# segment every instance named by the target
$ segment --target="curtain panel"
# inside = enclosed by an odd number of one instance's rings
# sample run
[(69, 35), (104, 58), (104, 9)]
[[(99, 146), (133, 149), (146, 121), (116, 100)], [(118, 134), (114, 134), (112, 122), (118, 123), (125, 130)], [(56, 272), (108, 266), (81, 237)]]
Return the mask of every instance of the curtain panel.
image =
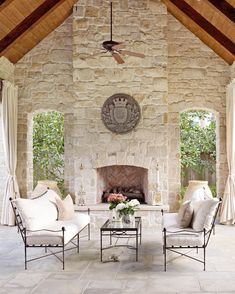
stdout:
[(15, 225), (15, 220), (13, 212), (10, 203), (9, 198), (15, 198), (19, 197), (19, 190), (17, 181), (16, 176), (17, 154), (17, 127), (18, 105), (18, 88), (9, 82), (4, 80), (2, 83), (2, 117), (3, 139), (3, 143), (5, 155), (5, 161), (6, 165), (7, 175), (6, 183), (4, 192), (1, 219), (1, 224), (6, 225)]
[(226, 132), (227, 156), (228, 166), (229, 172), (226, 184), (225, 189), (224, 195), (221, 208), (220, 221), (223, 224), (235, 224), (235, 78), (228, 86), (226, 96)]

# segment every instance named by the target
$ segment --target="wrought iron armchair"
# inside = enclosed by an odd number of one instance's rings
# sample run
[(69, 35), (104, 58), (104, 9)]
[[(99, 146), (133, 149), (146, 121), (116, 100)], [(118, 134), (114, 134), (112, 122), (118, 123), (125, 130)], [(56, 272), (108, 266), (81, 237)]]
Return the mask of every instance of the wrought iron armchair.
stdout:
[[(163, 230), (163, 243), (164, 265), (164, 271), (166, 271), (167, 259), (167, 250), (173, 252), (182, 256), (184, 256), (196, 261), (203, 263), (203, 269), (205, 272), (206, 268), (206, 249), (210, 239), (211, 235), (214, 230), (216, 218), (222, 201), (221, 198), (219, 201), (213, 217), (212, 220), (211, 225), (209, 230), (204, 229), (200, 231), (196, 231), (191, 229), (182, 229), (171, 231), (164, 227)], [(170, 236), (174, 238), (174, 235), (177, 239), (177, 236), (183, 236), (185, 233), (185, 235), (190, 234), (195, 234), (201, 237), (202, 238), (200, 244), (196, 245), (188, 244), (190, 245), (181, 244), (183, 245), (172, 245), (168, 242), (167, 238)], [(200, 259), (189, 255), (189, 251), (185, 254), (177, 250), (184, 250), (186, 249), (190, 250), (192, 249), (196, 249), (197, 253), (198, 253), (199, 248), (203, 250), (203, 259)], [(163, 214), (163, 209), (162, 211), (162, 216)], [(187, 242), (182, 242), (185, 243)]]
[[(24, 257), (25, 271), (27, 268), (27, 263), (36, 260), (53, 255), (60, 261), (62, 262), (62, 268), (64, 271), (65, 265), (65, 251), (71, 250), (75, 248), (77, 249), (77, 253), (79, 253), (79, 242), (80, 238), (79, 235), (86, 227), (88, 230), (88, 234), (82, 237), (88, 236), (88, 240), (90, 240), (90, 223), (89, 223), (76, 233), (73, 237), (68, 240), (65, 240), (66, 226), (62, 226), (60, 230), (51, 230), (47, 229), (35, 230), (28, 230), (25, 226), (21, 216), (13, 199), (9, 198), (10, 202), (14, 212), (16, 223), (18, 229), (18, 233), (20, 233), (23, 240), (24, 246)], [(45, 254), (41, 256), (29, 259), (28, 260), (27, 253), (27, 248), (45, 248)], [(53, 244), (47, 243), (43, 240), (43, 233), (45, 237), (47, 233), (51, 234), (55, 234), (55, 237), (57, 237), (58, 242)], [(41, 234), (42, 238), (42, 242), (40, 245), (37, 241), (35, 245), (32, 242), (32, 237), (35, 237), (36, 233), (37, 240)], [(56, 252), (52, 252), (51, 248), (60, 248), (61, 250)], [(65, 249), (65, 246), (70, 243), (71, 243), (75, 246)], [(62, 257), (57, 256), (60, 253), (62, 253)], [(88, 215), (90, 215), (90, 209), (88, 209)], [(77, 239), (76, 244), (74, 241), (75, 237)], [(47, 253), (48, 250), (51, 253)], [(37, 237), (37, 233), (39, 234)]]

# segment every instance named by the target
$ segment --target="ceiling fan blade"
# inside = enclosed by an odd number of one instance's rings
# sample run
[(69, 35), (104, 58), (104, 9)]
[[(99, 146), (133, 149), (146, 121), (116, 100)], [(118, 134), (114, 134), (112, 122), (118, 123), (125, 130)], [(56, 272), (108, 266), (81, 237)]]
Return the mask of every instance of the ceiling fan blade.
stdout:
[(146, 56), (142, 53), (133, 52), (126, 50), (122, 50), (118, 51), (120, 54), (133, 56), (143, 58)]
[(112, 52), (112, 55), (118, 64), (123, 64), (124, 62), (124, 61), (121, 56), (117, 53), (116, 52)]
[(118, 43), (120, 44), (113, 45), (112, 48), (113, 50), (117, 50), (122, 49), (126, 47), (123, 43)]

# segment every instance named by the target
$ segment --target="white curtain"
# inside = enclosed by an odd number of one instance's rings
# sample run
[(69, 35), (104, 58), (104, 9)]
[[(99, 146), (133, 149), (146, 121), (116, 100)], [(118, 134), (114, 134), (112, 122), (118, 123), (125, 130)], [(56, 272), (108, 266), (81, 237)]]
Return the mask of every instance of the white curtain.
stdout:
[(17, 124), (18, 102), (18, 88), (13, 85), (7, 81), (3, 81), (2, 96), (2, 116), (3, 138), (3, 142), (5, 154), (5, 160), (7, 172), (7, 177), (3, 200), (3, 204), (1, 218), (1, 224), (8, 225), (15, 225), (15, 220), (14, 215), (9, 199), (10, 197), (14, 199), (14, 198), (19, 197), (19, 190), (17, 181), (16, 176), (17, 152)]
[(228, 86), (227, 90), (226, 107), (226, 133), (227, 153), (227, 157), (229, 173), (226, 184), (221, 210), (220, 222), (224, 224), (235, 224), (235, 78)]

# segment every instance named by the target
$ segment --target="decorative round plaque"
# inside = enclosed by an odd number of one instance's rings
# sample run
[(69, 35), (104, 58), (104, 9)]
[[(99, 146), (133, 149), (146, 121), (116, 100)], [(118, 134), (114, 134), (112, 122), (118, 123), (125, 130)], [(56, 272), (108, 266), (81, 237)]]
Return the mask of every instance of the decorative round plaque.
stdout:
[(130, 96), (126, 94), (119, 93), (113, 95), (106, 100), (102, 108), (102, 112), (101, 113), (103, 122), (106, 127), (111, 131), (119, 134), (126, 133), (132, 130), (138, 123), (140, 119), (140, 108), (138, 104), (135, 99)]

